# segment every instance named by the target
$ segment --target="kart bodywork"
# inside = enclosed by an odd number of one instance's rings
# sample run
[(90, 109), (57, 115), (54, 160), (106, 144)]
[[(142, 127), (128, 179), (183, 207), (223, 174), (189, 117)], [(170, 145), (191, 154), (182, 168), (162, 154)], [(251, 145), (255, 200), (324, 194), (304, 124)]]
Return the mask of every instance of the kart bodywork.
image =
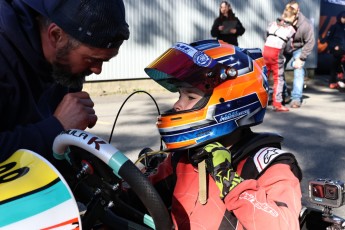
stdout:
[(28, 150), (18, 150), (8, 159), (0, 164), (0, 228), (13, 229), (52, 229), (56, 228), (67, 229), (80, 229), (81, 223), (79, 212), (76, 201), (70, 189), (62, 175), (45, 159), (36, 153)]

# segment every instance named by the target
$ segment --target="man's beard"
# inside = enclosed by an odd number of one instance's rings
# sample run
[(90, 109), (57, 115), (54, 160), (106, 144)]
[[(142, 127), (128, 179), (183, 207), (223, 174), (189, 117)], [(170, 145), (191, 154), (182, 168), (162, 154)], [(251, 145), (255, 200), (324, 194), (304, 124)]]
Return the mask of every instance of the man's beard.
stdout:
[(56, 64), (53, 64), (53, 68), (52, 77), (54, 78), (55, 82), (63, 86), (70, 88), (81, 89), (85, 81), (86, 73), (74, 74), (73, 74), (69, 71), (66, 68), (66, 66), (62, 66), (58, 64), (54, 63)]
[(81, 89), (83, 84), (85, 81), (85, 77), (91, 74), (93, 72), (89, 71), (86, 71), (82, 73), (75, 74), (71, 73), (71, 66), (68, 64), (63, 64), (61, 63), (66, 63), (67, 60), (68, 62), (68, 56), (70, 52), (74, 48), (72, 43), (69, 41), (66, 45), (58, 50), (57, 49), (56, 60), (52, 65), (53, 69), (52, 72), (52, 76), (56, 83), (66, 87), (78, 89)]

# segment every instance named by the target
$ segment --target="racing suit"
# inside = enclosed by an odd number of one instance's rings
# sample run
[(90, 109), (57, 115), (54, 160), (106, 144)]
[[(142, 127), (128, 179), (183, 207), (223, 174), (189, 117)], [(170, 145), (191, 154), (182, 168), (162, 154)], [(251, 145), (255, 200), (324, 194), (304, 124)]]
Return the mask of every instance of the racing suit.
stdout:
[[(284, 229), (288, 230), (299, 229), (299, 223), (298, 219), (301, 208), (301, 195), (299, 179), (293, 171), (293, 164), (287, 164), (282, 161), (271, 164), (266, 164), (267, 168), (262, 168), (267, 160), (274, 162), (273, 156), (284, 155), (281, 150), (274, 148), (261, 148), (252, 155), (247, 156), (237, 164), (236, 170), (245, 180), (238, 185), (222, 200), (219, 198), (219, 190), (211, 176), (208, 175), (208, 199), (206, 204), (199, 203), (198, 198), (198, 192), (199, 181), (197, 168), (192, 165), (188, 159), (188, 150), (180, 153), (180, 157), (175, 157), (175, 153), (171, 153), (159, 166), (156, 173), (149, 177), (150, 181), (153, 183), (165, 202), (167, 206), (171, 206), (171, 216), (176, 229), (259, 229), (257, 230), (266, 229)], [(257, 174), (247, 171), (255, 171), (260, 170), (259, 177), (252, 179), (248, 179)], [(292, 154), (287, 157), (293, 159)]]
[(263, 51), (263, 55), (268, 72), (268, 75), (272, 70), (273, 76), (273, 104), (277, 103), (281, 104), (283, 100), (283, 96), (282, 96), (285, 79), (284, 78), (284, 64), (285, 62), (284, 51), (287, 46), (291, 46), (293, 35), (295, 34), (295, 30), (292, 25), (282, 24), (279, 20), (274, 22), (270, 23), (267, 29), (267, 36)]

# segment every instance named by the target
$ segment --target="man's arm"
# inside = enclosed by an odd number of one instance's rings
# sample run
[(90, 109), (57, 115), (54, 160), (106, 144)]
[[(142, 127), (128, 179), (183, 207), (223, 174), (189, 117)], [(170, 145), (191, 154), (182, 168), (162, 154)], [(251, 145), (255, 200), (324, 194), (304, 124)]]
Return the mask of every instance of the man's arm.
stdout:
[(211, 29), (211, 36), (215, 38), (217, 38), (219, 36), (220, 32), (218, 28), (220, 25), (220, 21), (217, 17), (214, 21), (214, 22)]
[(237, 22), (236, 29), (236, 34), (239, 36), (243, 35), (245, 31), (245, 29), (241, 22), (238, 18), (236, 18)]
[[(78, 129), (85, 130), (87, 127), (92, 128), (96, 123), (97, 117), (93, 108), (94, 104), (90, 98), (88, 93), (84, 92), (78, 92), (74, 93), (70, 93), (65, 95), (55, 111), (53, 115), (47, 116), (36, 122), (33, 122), (29, 120), (27, 122), (21, 121), (22, 125), (13, 118), (12, 123), (6, 128), (0, 129), (0, 162), (5, 160), (17, 150), (23, 148), (31, 150), (49, 159), (52, 154), (52, 147), (55, 137), (61, 132), (68, 129)], [(0, 102), (0, 111), (4, 111), (9, 109), (6, 105), (8, 99), (3, 92)], [(26, 112), (30, 113), (30, 111), (23, 111), (19, 109), (15, 112)], [(4, 120), (4, 116), (0, 113), (0, 117)], [(29, 117), (26, 119), (34, 119)], [(0, 127), (6, 127), (5, 125)]]
[(34, 124), (27, 125), (23, 126), (17, 125), (14, 130), (8, 131), (4, 131), (0, 132), (0, 162), (4, 161), (16, 151), (19, 149), (28, 149), (37, 153), (45, 157), (46, 158), (50, 158), (52, 155), (52, 145), (55, 138), (58, 134), (64, 130), (61, 124), (55, 117), (51, 116), (51, 117)]
[(305, 26), (303, 33), (303, 38), (302, 38), (305, 43), (303, 47), (302, 48), (302, 52), (299, 58), (304, 62), (311, 53), (315, 45), (314, 30), (312, 25), (310, 22), (306, 22), (307, 26)]

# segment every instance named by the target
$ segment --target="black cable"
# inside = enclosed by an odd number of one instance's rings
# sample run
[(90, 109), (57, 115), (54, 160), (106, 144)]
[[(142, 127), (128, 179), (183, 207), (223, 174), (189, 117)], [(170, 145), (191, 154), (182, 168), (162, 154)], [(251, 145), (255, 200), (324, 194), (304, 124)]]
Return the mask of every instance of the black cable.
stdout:
[[(110, 135), (109, 140), (108, 142), (111, 143), (111, 141), (113, 134), (116, 123), (122, 109), (125, 104), (129, 99), (131, 97), (135, 94), (138, 93), (144, 93), (146, 94), (152, 99), (156, 106), (158, 114), (158, 116), (160, 115), (160, 111), (158, 105), (156, 101), (153, 97), (152, 95), (145, 91), (143, 91), (139, 90), (141, 91), (136, 91), (129, 95), (126, 99), (122, 104), (118, 112), (113, 125)], [(162, 140), (161, 138), (160, 143), (161, 143), (160, 150), (164, 149), (163, 148), (163, 145)]]

